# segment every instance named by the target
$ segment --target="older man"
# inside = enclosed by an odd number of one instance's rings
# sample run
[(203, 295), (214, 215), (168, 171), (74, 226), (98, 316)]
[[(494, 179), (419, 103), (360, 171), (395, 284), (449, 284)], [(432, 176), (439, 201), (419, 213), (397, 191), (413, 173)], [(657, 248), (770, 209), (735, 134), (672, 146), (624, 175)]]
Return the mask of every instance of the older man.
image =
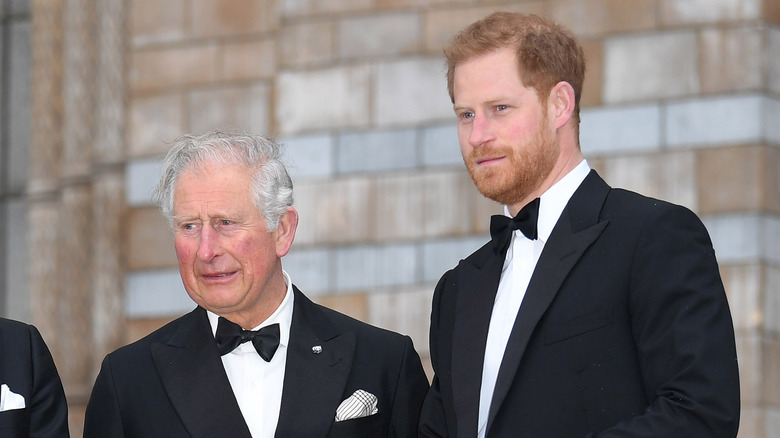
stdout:
[(292, 183), (281, 160), (279, 147), (267, 138), (251, 135), (213, 133), (181, 137), (166, 156), (156, 196), (162, 211), (172, 225), (181, 278), (197, 309), (140, 340), (106, 356), (87, 407), (84, 436), (88, 438), (269, 437), (415, 437), (419, 410), (429, 384), (410, 338), (371, 326), (310, 302), (294, 285), (280, 263), (293, 242), (299, 217), (293, 205)]

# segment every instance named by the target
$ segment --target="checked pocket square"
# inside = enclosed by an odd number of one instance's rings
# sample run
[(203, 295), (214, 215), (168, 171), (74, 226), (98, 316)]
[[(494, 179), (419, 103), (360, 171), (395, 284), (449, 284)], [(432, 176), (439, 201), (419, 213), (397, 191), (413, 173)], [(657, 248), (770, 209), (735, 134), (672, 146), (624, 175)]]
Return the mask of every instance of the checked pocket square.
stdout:
[(378, 412), (376, 396), (361, 389), (355, 391), (352, 395), (340, 404), (336, 411), (335, 422), (365, 417), (376, 414)]
[(15, 393), (11, 391), (7, 384), (3, 384), (0, 388), (0, 412), (3, 412), (16, 409), (21, 409), (25, 408), (25, 401), (23, 396)]

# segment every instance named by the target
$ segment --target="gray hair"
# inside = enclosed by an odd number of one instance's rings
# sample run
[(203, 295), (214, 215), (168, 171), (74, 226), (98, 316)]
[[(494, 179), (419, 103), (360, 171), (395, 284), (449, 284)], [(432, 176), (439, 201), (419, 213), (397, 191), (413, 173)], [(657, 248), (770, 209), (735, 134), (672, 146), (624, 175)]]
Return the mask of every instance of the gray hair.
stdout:
[(153, 193), (153, 198), (171, 226), (173, 222), (174, 189), (178, 178), (185, 171), (196, 168), (207, 163), (242, 166), (253, 171), (250, 193), (258, 209), (265, 218), (268, 231), (275, 231), (287, 207), (293, 205), (293, 188), (292, 181), (281, 159), (281, 146), (260, 134), (210, 132), (199, 136), (185, 135), (178, 138), (163, 160), (160, 180)]

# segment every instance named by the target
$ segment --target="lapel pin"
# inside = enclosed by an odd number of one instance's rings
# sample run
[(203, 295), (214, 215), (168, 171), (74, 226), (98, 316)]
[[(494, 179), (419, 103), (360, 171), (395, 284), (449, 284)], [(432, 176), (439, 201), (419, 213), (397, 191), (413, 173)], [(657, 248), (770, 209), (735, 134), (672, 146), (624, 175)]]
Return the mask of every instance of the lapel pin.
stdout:
[(322, 351), (322, 346), (318, 345), (312, 347), (312, 353), (315, 354), (320, 354)]

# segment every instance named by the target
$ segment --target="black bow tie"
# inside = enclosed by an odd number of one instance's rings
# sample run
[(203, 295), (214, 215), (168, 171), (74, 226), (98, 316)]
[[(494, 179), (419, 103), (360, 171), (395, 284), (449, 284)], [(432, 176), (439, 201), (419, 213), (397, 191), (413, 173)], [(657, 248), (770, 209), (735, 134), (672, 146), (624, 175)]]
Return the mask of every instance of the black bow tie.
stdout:
[(280, 329), (278, 323), (267, 326), (255, 331), (250, 331), (244, 330), (238, 325), (220, 316), (218, 320), (218, 325), (215, 337), (220, 355), (224, 355), (232, 351), (241, 344), (251, 340), (257, 352), (265, 361), (269, 362), (275, 353), (279, 345), (280, 337)]
[(536, 240), (538, 236), (537, 227), (537, 223), (540, 200), (541, 199), (537, 198), (522, 208), (514, 218), (510, 218), (504, 215), (494, 215), (491, 217), (490, 230), (491, 236), (495, 249), (498, 254), (505, 254), (510, 242), (513, 231), (519, 229), (529, 240)]

